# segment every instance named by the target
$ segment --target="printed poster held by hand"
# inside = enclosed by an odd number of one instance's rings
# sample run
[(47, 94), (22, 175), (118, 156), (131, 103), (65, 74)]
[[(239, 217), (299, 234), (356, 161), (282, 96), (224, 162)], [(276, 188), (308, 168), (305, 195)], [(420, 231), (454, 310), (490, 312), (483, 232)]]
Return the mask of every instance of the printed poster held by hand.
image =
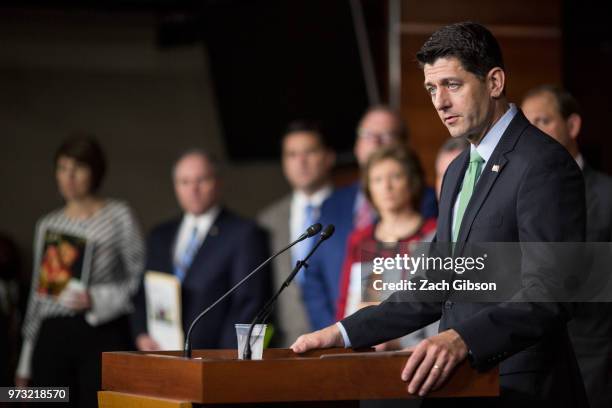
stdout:
[(148, 334), (160, 345), (161, 350), (179, 350), (183, 348), (184, 336), (182, 325), (181, 306), (181, 285), (179, 280), (176, 276), (165, 273), (153, 271), (146, 271), (144, 280), (147, 315)]

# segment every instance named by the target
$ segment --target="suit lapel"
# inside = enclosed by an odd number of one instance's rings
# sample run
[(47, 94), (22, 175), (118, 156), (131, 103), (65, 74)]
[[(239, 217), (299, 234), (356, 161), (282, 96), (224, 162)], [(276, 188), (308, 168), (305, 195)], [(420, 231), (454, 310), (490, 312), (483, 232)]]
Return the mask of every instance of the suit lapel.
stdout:
[[(477, 182), (476, 187), (467, 207), (463, 217), (456, 245), (456, 252), (460, 254), (471, 228), (473, 223), (480, 209), (494, 184), (497, 180), (507, 161), (505, 157), (494, 154), (490, 158), (482, 172)], [(498, 166), (498, 171), (492, 171), (493, 165)]]
[(460, 228), (455, 249), (455, 253), (461, 253), (474, 221), (497, 179), (509, 161), (506, 155), (513, 149), (520, 135), (529, 123), (520, 110), (519, 110), (505, 131), (488, 161), (479, 178), (473, 194), (466, 209)]
[[(440, 205), (439, 213), (446, 218), (446, 222), (439, 222), (440, 230), (436, 232), (438, 233), (437, 240), (440, 242), (451, 242), (452, 232), (453, 213), (454, 205), (460, 190), (463, 177), (469, 162), (469, 147), (456, 159), (462, 164), (456, 171), (448, 171), (444, 180), (443, 194), (450, 195), (449, 199), (441, 200)], [(446, 186), (448, 186), (448, 192), (444, 191)]]
[(170, 274), (174, 274), (174, 250), (180, 226), (182, 221), (181, 216), (172, 222), (161, 236), (161, 243), (160, 248), (164, 248), (160, 252), (162, 266), (158, 268), (163, 270), (158, 272), (164, 272)]

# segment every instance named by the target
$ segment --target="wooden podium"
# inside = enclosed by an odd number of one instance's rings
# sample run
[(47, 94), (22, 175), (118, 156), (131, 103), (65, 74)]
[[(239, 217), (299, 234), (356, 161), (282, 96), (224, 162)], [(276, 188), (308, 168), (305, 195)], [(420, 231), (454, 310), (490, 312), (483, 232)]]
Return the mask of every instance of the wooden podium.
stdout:
[[(262, 360), (245, 361), (237, 359), (237, 350), (194, 350), (192, 359), (182, 358), (180, 352), (157, 352), (153, 354), (141, 352), (114, 352), (102, 353), (102, 391), (98, 393), (99, 408), (161, 407), (182, 407), (222, 405), (229, 406), (317, 406), (346, 406), (357, 407), (359, 400), (413, 398), (406, 392), (406, 384), (401, 381), (400, 373), (408, 357), (408, 353), (388, 352), (366, 352), (360, 353), (345, 349), (318, 350), (298, 355), (287, 349), (266, 349)], [(499, 396), (499, 377), (497, 368), (480, 374), (465, 361), (456, 368), (449, 381), (440, 389), (431, 393), (429, 397)]]

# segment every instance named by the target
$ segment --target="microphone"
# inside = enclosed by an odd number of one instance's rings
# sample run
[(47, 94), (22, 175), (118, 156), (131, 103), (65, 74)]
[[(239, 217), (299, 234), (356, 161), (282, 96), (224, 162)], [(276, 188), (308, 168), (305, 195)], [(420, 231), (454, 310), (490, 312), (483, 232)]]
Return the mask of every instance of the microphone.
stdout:
[(298, 262), (300, 263), (299, 268), (296, 262), (296, 266), (292, 272), (288, 277), (283, 283), (280, 288), (279, 292), (285, 289), (291, 282), (295, 277), (299, 271), (299, 269), (303, 266), (307, 268), (308, 266), (306, 261), (307, 261), (321, 244), (322, 242), (326, 240), (332, 236), (335, 230), (335, 226), (329, 223), (321, 233), (319, 239), (307, 255), (304, 260)]
[(192, 349), (191, 340), (191, 334), (194, 328), (200, 320), (203, 317), (219, 303), (231, 294), (252, 276), (278, 256), (286, 251), (298, 243), (317, 234), (323, 228), (319, 222), (308, 227), (306, 231), (298, 237), (298, 238), (282, 249), (268, 258), (220, 297), (197, 316), (190, 325), (185, 340), (183, 354), (184, 357), (191, 358)]
[(298, 260), (294, 268), (278, 290), (274, 295), (263, 307), (257, 314), (250, 325), (243, 355), (243, 359), (247, 360), (251, 360), (251, 346), (250, 341), (255, 325), (259, 321), (265, 321), (272, 309), (277, 299), (284, 289), (286, 289), (302, 267), (308, 267), (307, 261), (322, 243), (333, 235), (335, 229), (334, 225), (330, 224), (329, 223), (321, 233), (317, 242), (303, 260)]
[(297, 242), (299, 242), (304, 239), (312, 237), (321, 231), (322, 227), (323, 226), (319, 223), (315, 223), (307, 228), (307, 229), (299, 238), (298, 236)]
[(321, 241), (322, 241), (326, 240), (332, 236), (335, 231), (335, 229), (334, 225), (330, 224), (328, 225), (327, 225), (325, 229), (321, 232), (320, 237)]

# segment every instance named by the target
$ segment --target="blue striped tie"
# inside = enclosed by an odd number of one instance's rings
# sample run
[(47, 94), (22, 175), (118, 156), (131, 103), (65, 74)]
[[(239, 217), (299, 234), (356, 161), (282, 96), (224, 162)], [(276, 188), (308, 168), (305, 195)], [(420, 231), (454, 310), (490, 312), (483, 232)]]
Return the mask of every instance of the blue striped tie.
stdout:
[[(295, 265), (298, 260), (304, 260), (308, 253), (312, 247), (314, 241), (308, 239), (299, 243), (294, 247), (295, 249), (293, 252), (293, 265)], [(304, 210), (305, 213), (304, 222), (300, 231), (300, 235), (303, 232), (311, 225), (315, 222), (315, 216), (314, 212), (316, 207), (311, 204), (307, 204)], [(295, 278), (300, 285), (304, 283), (305, 275), (305, 270), (301, 269)]]
[(174, 267), (174, 273), (181, 282), (183, 282), (185, 275), (191, 264), (199, 246), (199, 242), (197, 234), (197, 227), (194, 227), (189, 241), (183, 253), (179, 259), (179, 263)]

